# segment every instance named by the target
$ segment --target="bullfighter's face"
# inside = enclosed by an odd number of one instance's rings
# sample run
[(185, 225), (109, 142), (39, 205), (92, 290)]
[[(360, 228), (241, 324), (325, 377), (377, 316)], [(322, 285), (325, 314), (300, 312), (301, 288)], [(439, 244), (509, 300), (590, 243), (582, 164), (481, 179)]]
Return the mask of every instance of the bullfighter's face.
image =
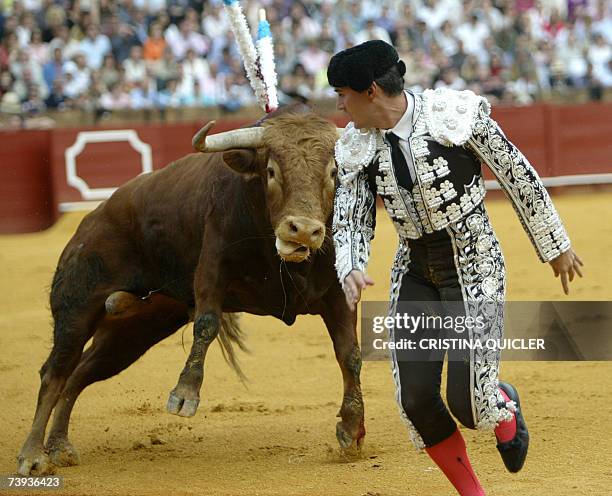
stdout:
[(362, 129), (376, 127), (372, 119), (375, 114), (372, 110), (372, 100), (367, 91), (362, 92), (358, 92), (348, 87), (334, 88), (337, 95), (337, 102), (336, 106), (338, 110), (344, 112), (353, 123), (355, 128)]

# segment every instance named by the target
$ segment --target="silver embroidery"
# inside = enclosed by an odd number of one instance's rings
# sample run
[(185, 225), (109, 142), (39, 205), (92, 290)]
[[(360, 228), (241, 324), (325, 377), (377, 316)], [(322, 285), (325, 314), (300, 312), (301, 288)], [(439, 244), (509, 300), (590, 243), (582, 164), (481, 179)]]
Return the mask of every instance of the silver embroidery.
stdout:
[(570, 248), (570, 241), (562, 222), (553, 204), (536, 171), (524, 156), (505, 136), (495, 121), (490, 118), (488, 108), (481, 107), (474, 128), (474, 133), (468, 144), (472, 149), (488, 166), (496, 177), (512, 204), (541, 261), (548, 262)]
[(338, 165), (342, 165), (347, 173), (353, 172), (356, 173), (365, 168), (373, 159), (376, 149), (376, 141), (375, 132), (368, 129), (364, 130), (356, 129), (351, 121), (340, 138), (336, 143), (335, 148), (335, 157)]
[[(488, 326), (484, 330), (477, 327), (470, 329), (470, 339), (501, 339), (503, 335), (503, 304), (505, 292), (505, 269), (503, 256), (483, 205), (479, 205), (470, 215), (458, 222), (449, 224), (447, 230), (452, 239), (457, 271), (462, 289), (466, 313), (474, 318), (479, 315), (485, 315)], [(504, 401), (498, 389), (498, 379), (500, 350), (478, 349), (470, 351), (470, 362), (472, 371), (473, 411), (475, 425), (479, 429), (493, 430), (501, 421), (511, 420), (514, 406), (511, 402), (500, 408)]]
[(423, 95), (423, 108), (430, 135), (438, 142), (446, 146), (463, 145), (471, 136), (479, 105), (487, 100), (475, 94), (471, 90), (460, 91), (440, 88), (436, 90), (424, 90)]
[(409, 195), (403, 196), (395, 178), (389, 145), (385, 142), (380, 133), (377, 138), (378, 150), (378, 172), (376, 180), (378, 194), (382, 197), (385, 207), (393, 222), (397, 232), (401, 239), (416, 239), (422, 235), (422, 231), (418, 226), (418, 221), (415, 223), (414, 210)]
[[(402, 277), (408, 271), (408, 267), (410, 260), (410, 251), (408, 245), (400, 242), (391, 272), (390, 297), (389, 309), (388, 316), (394, 316), (396, 312)], [(396, 400), (401, 418), (408, 428), (409, 437), (417, 450), (421, 450), (425, 448), (424, 441), (408, 417), (402, 405), (401, 396), (401, 385), (397, 361), (396, 350), (391, 350), (391, 362), (392, 374), (395, 385), (396, 395)], [(390, 341), (394, 340), (393, 330), (390, 335)]]
[(356, 173), (351, 173), (352, 179), (346, 181), (347, 171), (340, 165), (338, 171), (339, 180), (334, 203), (333, 229), (332, 227), (336, 256), (335, 265), (339, 280), (342, 285), (345, 278), (351, 270), (365, 271), (369, 258), (371, 240), (374, 234), (374, 219), (375, 199), (369, 187), (366, 174), (363, 170)]

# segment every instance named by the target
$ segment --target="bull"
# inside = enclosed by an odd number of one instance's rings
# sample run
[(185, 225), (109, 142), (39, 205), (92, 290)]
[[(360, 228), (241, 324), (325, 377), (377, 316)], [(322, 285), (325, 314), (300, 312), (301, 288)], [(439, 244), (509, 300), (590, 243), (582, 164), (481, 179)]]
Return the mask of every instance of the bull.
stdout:
[[(334, 251), (330, 230), (336, 175), (333, 152), (338, 130), (330, 123), (312, 112), (304, 110), (274, 114), (256, 126), (208, 136), (211, 122), (194, 137), (194, 145), (199, 152), (185, 156), (161, 170), (132, 179), (84, 219), (62, 253), (51, 285), (50, 304), (54, 325), (52, 351), (40, 370), (41, 383), (32, 427), (18, 457), (18, 472), (23, 475), (49, 473), (53, 466), (78, 465), (79, 455), (67, 437), (70, 417), (75, 401), (86, 386), (118, 374), (142, 356), (149, 348), (193, 321), (193, 344), (177, 384), (168, 397), (167, 411), (187, 418), (195, 414), (199, 403), (205, 357), (210, 344), (217, 338), (229, 363), (239, 372), (235, 348), (244, 347), (243, 335), (235, 317), (237, 312), (274, 316), (291, 326), (299, 314), (321, 315), (330, 335), (343, 378), (343, 398), (335, 433), (341, 446), (361, 445), (365, 433), (360, 379), (361, 357), (356, 335), (356, 314), (348, 309), (334, 269)], [(53, 421), (45, 444), (46, 429), (53, 412)], [(93, 337), (92, 344), (84, 351), (85, 344)]]

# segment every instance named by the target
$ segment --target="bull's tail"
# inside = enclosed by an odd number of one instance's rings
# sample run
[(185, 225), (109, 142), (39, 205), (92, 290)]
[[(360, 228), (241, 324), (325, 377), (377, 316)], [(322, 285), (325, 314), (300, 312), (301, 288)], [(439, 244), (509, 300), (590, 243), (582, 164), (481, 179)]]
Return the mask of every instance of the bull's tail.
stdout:
[(234, 313), (223, 313), (221, 317), (221, 325), (219, 330), (218, 339), (224, 359), (231, 366), (242, 381), (246, 382), (246, 377), (242, 371), (236, 355), (236, 351), (234, 345), (238, 346), (242, 351), (247, 352), (249, 351), (244, 342), (244, 334), (239, 325), (239, 318), (240, 314)]

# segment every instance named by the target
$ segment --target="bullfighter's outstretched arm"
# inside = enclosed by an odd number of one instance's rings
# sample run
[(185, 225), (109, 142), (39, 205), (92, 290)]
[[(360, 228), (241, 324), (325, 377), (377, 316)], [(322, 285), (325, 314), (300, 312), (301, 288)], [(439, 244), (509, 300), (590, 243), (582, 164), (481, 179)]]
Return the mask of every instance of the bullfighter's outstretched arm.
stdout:
[(353, 270), (365, 271), (369, 259), (370, 249), (370, 242), (374, 235), (376, 208), (375, 196), (370, 187), (366, 170), (362, 168), (357, 170), (347, 168), (339, 161), (338, 166), (338, 185), (335, 196), (333, 220), (333, 234), (336, 256), (336, 261), (335, 265), (339, 280), (342, 285), (346, 276)]
[(508, 140), (498, 124), (490, 116), (490, 109), (487, 102), (481, 102), (474, 124), (472, 135), (467, 144), (491, 170), (512, 204), (541, 261), (548, 262), (570, 249), (570, 240), (561, 220), (537, 172), (513, 143)]

